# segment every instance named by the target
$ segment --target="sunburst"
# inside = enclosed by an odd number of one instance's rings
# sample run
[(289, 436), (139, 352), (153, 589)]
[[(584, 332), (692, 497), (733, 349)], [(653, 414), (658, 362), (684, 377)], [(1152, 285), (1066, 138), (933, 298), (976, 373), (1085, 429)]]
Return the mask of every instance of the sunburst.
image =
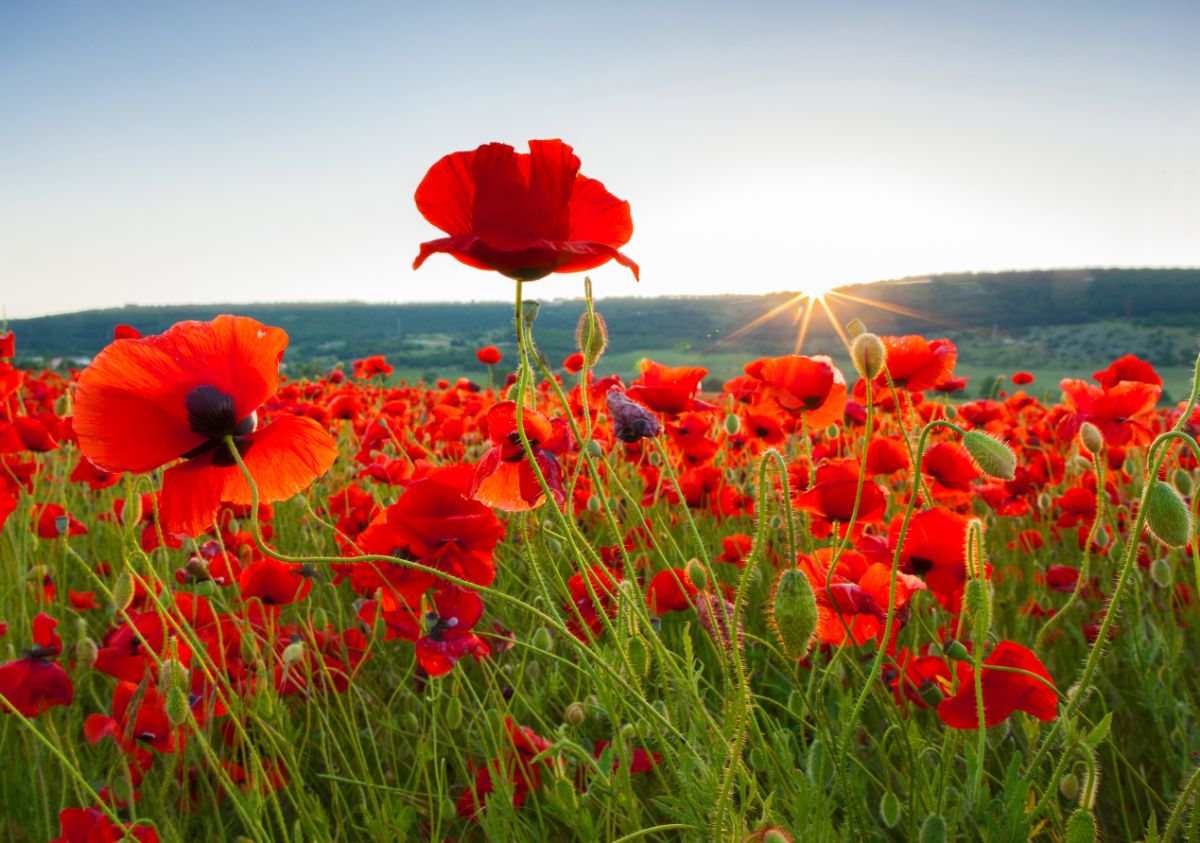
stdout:
[(791, 312), (793, 321), (799, 324), (793, 353), (801, 353), (814, 313), (821, 310), (844, 345), (849, 348), (850, 340), (832, 305), (862, 305), (952, 328), (961, 328), (961, 324), (932, 315), (927, 312), (867, 297), (860, 294), (851, 294), (831, 282), (809, 281), (801, 291), (724, 337), (717, 345), (725, 345), (750, 332), (784, 313)]

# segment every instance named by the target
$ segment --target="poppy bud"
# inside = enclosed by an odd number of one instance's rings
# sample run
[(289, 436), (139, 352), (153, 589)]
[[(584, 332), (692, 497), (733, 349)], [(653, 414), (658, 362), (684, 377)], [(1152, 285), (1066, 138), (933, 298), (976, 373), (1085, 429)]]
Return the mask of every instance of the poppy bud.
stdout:
[(956, 406), (952, 404), (946, 404), (943, 409), (943, 413), (946, 419), (952, 421), (958, 417), (958, 410)]
[(1007, 444), (989, 435), (976, 430), (970, 430), (962, 438), (963, 445), (977, 466), (988, 476), (999, 479), (1010, 480), (1014, 478), (1017, 463), (1016, 456)]
[(1177, 469), (1174, 474), (1173, 481), (1175, 488), (1185, 497), (1192, 493), (1194, 485), (1191, 475), (1183, 469)]
[(304, 659), (305, 655), (305, 646), (303, 641), (294, 641), (283, 650), (282, 659), (285, 666), (289, 666)]
[(847, 332), (852, 339), (856, 338), (861, 335), (867, 332), (865, 324), (859, 318), (854, 318), (848, 322), (846, 326)]
[(576, 791), (572, 783), (568, 778), (561, 776), (555, 779), (553, 787), (553, 793), (563, 807), (572, 812), (578, 810), (578, 799)]
[(611, 389), (606, 398), (608, 408), (614, 427), (614, 436), (627, 443), (635, 443), (644, 438), (657, 436), (661, 430), (661, 425), (658, 419), (649, 409), (630, 399), (618, 389)]
[(556, 558), (560, 557), (563, 552), (563, 545), (559, 540), (551, 536), (546, 539), (546, 544), (548, 552), (554, 557)]
[(793, 838), (789, 833), (782, 829), (777, 827), (772, 827), (763, 831), (761, 838), (762, 843), (793, 843)]
[(807, 654), (813, 643), (818, 619), (818, 610), (815, 595), (807, 576), (796, 568), (790, 568), (783, 571), (775, 581), (768, 617), (768, 621), (785, 655), (790, 659), (799, 659)]
[(850, 352), (854, 365), (860, 376), (867, 380), (874, 380), (883, 370), (887, 357), (886, 347), (877, 335), (869, 333), (860, 333), (851, 343)]
[(889, 790), (884, 793), (880, 802), (879, 809), (880, 816), (884, 824), (888, 828), (894, 828), (898, 823), (900, 818), (901, 808), (899, 800), (893, 792)]
[(159, 668), (158, 679), (160, 691), (169, 692), (171, 688), (187, 689), (190, 685), (188, 669), (176, 658), (168, 658), (163, 661)]
[(839, 429), (837, 425), (830, 425), (825, 431), (825, 437), (830, 440), (836, 439), (839, 434)]
[(593, 513), (597, 513), (601, 511), (601, 502), (599, 496), (592, 494), (594, 495), (589, 496), (587, 503), (587, 509)]
[(1078, 798), (1080, 787), (1079, 779), (1073, 772), (1069, 772), (1060, 779), (1059, 786), (1059, 791), (1063, 797), (1072, 802)]
[(98, 654), (98, 645), (91, 639), (86, 637), (79, 640), (76, 645), (75, 653), (77, 666), (83, 670), (90, 670), (95, 664)]
[(329, 624), (327, 612), (323, 608), (317, 607), (312, 614), (312, 628), (315, 630), (325, 630)]
[(575, 337), (576, 347), (585, 359), (589, 368), (595, 365), (606, 349), (609, 335), (605, 320), (599, 312), (593, 311), (591, 320), (586, 311), (581, 314), (576, 326)]
[(1079, 431), (1079, 438), (1084, 447), (1091, 453), (1099, 453), (1104, 445), (1104, 441), (1102, 433), (1095, 425), (1090, 422), (1084, 422)]
[(544, 627), (539, 627), (535, 632), (532, 638), (532, 645), (540, 650), (549, 652), (553, 650), (554, 642), (552, 635), (548, 629)]
[(637, 678), (643, 678), (649, 674), (651, 663), (651, 656), (648, 645), (641, 636), (632, 636), (628, 642), (628, 658), (633, 671)]
[(526, 329), (532, 327), (537, 317), (540, 310), (540, 302), (536, 300), (522, 300), (521, 311), (521, 317)]
[(725, 417), (724, 424), (724, 428), (728, 435), (734, 436), (740, 431), (741, 425), (741, 420), (736, 414), (730, 413)]
[(173, 686), (167, 691), (165, 706), (165, 711), (168, 719), (172, 726), (179, 726), (187, 720), (189, 712), (188, 700), (183, 691), (178, 687)]
[(603, 453), (602, 447), (598, 441), (593, 439), (588, 441), (587, 446), (587, 450), (590, 455), (597, 458), (601, 457)]
[(919, 831), (918, 843), (945, 843), (947, 836), (947, 831), (945, 821), (939, 814), (930, 814), (923, 823)]
[(1146, 504), (1146, 523), (1152, 533), (1163, 543), (1172, 547), (1181, 547), (1187, 544), (1192, 535), (1192, 519), (1190, 509), (1178, 491), (1164, 481), (1156, 480), (1152, 484)]
[(1064, 843), (1095, 843), (1098, 834), (1096, 821), (1094, 816), (1090, 810), (1081, 807), (1072, 813), (1067, 823)]
[(701, 592), (707, 586), (707, 574), (704, 568), (697, 559), (693, 558), (687, 562), (685, 569), (689, 580), (694, 587)]
[(71, 415), (71, 403), (70, 392), (66, 391), (54, 402), (54, 414), (60, 418), (65, 418)]
[(455, 696), (451, 696), (446, 702), (444, 714), (444, 719), (447, 726), (451, 729), (456, 729), (461, 725), (463, 717), (463, 709), (461, 699)]
[(970, 654), (962, 643), (956, 639), (944, 642), (942, 649), (945, 657), (953, 661), (969, 661), (971, 658)]
[(143, 515), (143, 508), (141, 495), (135, 494), (126, 499), (122, 513), (122, 520), (126, 526), (132, 528), (133, 525), (140, 523)]
[(587, 712), (586, 708), (583, 703), (576, 701), (568, 705), (564, 712), (564, 719), (567, 724), (574, 727), (578, 727), (586, 720)]
[(119, 575), (112, 589), (113, 608), (115, 613), (119, 614), (129, 608), (133, 600), (135, 590), (132, 575), (126, 570)]
[(986, 583), (980, 579), (972, 579), (967, 582), (963, 599), (963, 605), (968, 615), (972, 620), (972, 636), (976, 647), (981, 646), (986, 639), (990, 627), (991, 615), (991, 596)]
[(1165, 559), (1157, 558), (1151, 563), (1150, 570), (1150, 574), (1151, 578), (1155, 584), (1164, 589), (1170, 588), (1173, 582), (1173, 573), (1170, 565)]

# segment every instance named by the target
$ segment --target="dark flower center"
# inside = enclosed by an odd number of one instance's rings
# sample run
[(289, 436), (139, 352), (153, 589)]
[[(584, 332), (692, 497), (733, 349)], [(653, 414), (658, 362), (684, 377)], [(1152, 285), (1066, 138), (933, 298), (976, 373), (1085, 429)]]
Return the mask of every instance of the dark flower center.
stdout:
[[(240, 453), (244, 455), (251, 443), (243, 438), (254, 431), (257, 425), (257, 413), (252, 411), (248, 417), (238, 420), (233, 397), (213, 386), (207, 385), (195, 388), (186, 396), (185, 401), (190, 429), (207, 440), (204, 444), (181, 455), (187, 460), (220, 446), (228, 435), (234, 437)], [(236, 463), (223, 447), (213, 457), (213, 464), (219, 466), (229, 466)]]

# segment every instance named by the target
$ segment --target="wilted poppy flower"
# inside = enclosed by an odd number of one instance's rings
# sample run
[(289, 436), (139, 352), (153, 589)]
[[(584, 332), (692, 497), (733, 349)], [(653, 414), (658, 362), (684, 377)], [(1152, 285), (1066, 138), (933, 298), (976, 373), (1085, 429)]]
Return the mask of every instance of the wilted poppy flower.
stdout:
[[(1026, 648), (1011, 641), (1001, 641), (984, 661), (981, 682), (985, 726), (990, 728), (999, 724), (1017, 711), (1023, 711), (1043, 721), (1053, 720), (1057, 716), (1058, 696), (1049, 673), (1035, 654)], [(973, 670), (968, 662), (957, 662), (959, 689), (956, 694), (943, 700), (938, 707), (938, 715), (943, 722), (955, 729), (979, 729), (978, 709)], [(989, 666), (1016, 668), (1043, 678), (1045, 682), (1024, 674), (1000, 670), (988, 670)]]
[(294, 496), (329, 468), (338, 453), (330, 434), (310, 419), (285, 414), (259, 429), (257, 411), (278, 389), (278, 366), (288, 339), (283, 330), (265, 327), (253, 319), (224, 315), (210, 322), (181, 322), (160, 336), (118, 340), (102, 351), (80, 376), (76, 389), (74, 425), (82, 452), (96, 465), (108, 471), (146, 472), (180, 458), (185, 461), (165, 472), (160, 503), (164, 530), (196, 536), (211, 526), (221, 501), (250, 504), (250, 488), (225, 446), (225, 437), (233, 436), (265, 503)]
[(479, 362), (485, 365), (494, 365), (502, 360), (502, 355), (496, 346), (491, 345), (478, 348), (476, 355)]
[[(471, 485), (471, 497), (487, 505), (506, 511), (524, 511), (538, 507), (545, 502), (542, 487), (525, 454), (519, 437), (515, 401), (505, 401), (492, 406), (487, 415), (488, 434), (494, 445), (476, 465)], [(567, 424), (560, 418), (552, 421), (540, 413), (527, 409), (522, 414), (523, 427), (534, 457), (551, 492), (560, 506), (565, 500), (562, 482), (562, 470), (556, 455), (567, 448)]]
[(605, 398), (613, 424), (613, 436), (626, 443), (635, 443), (644, 438), (651, 438), (658, 435), (661, 430), (661, 424), (656, 416), (640, 403), (631, 400), (618, 389), (613, 388)]
[(433, 165), (418, 187), (415, 196), (417, 208), (427, 220), (450, 236), (422, 244), (413, 266), (418, 269), (430, 255), (443, 251), (471, 267), (496, 271), (513, 279), (534, 281), (555, 272), (578, 272), (594, 268), (614, 259), (638, 276), (638, 265), (617, 250), (631, 239), (633, 229), (628, 203), (611, 195), (600, 181), (579, 175), (580, 161), (569, 145), (555, 139), (529, 141), (530, 153), (518, 153), (510, 146), (498, 143), (484, 144), (473, 151), (450, 153)]
[[(57, 620), (40, 613), (34, 618), (32, 635), (34, 646), (23, 657), (0, 666), (0, 694), (24, 717), (33, 717), (52, 707), (70, 705), (74, 697), (74, 687), (66, 672), (53, 659), (61, 653), (61, 640), (56, 632)], [(8, 707), (2, 707), (3, 713), (11, 713)]]

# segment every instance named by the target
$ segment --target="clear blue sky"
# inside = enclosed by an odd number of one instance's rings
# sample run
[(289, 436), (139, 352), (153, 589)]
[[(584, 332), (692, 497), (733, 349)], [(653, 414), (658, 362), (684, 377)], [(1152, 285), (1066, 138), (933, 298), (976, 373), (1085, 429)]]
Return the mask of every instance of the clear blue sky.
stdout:
[[(1200, 265), (1200, 3), (558, 3), (48, 2), (5, 0), (0, 10), (0, 302), (9, 317), (130, 303), (359, 299), (385, 301), (511, 298), (509, 282), (437, 255), (416, 274), (409, 268), (420, 241), (440, 235), (415, 212), (411, 193), (439, 155), (492, 140), (562, 137), (576, 147), (586, 172), (632, 203), (636, 232), (626, 251), (643, 265), (640, 285), (614, 264), (592, 272), (599, 294), (681, 294), (777, 290), (945, 271), (1092, 265)], [(537, 284), (538, 296), (577, 296), (579, 276), (554, 276)]]

